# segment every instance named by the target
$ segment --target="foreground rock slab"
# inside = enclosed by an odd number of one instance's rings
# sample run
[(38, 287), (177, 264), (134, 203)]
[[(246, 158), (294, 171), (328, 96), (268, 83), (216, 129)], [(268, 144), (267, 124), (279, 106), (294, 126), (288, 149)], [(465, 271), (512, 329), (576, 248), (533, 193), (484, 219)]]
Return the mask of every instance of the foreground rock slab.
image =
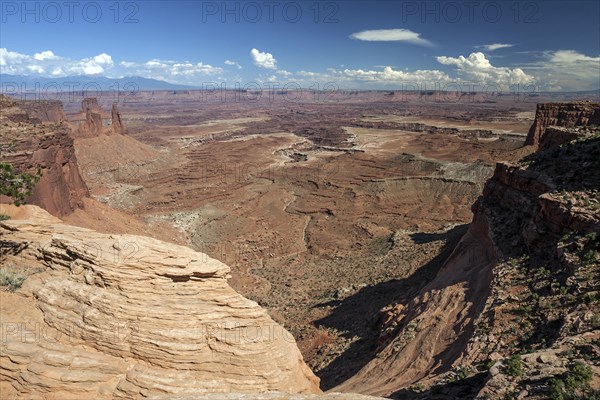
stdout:
[(101, 234), (91, 230), (66, 225), (37, 207), (29, 206), (18, 208), (2, 206), (2, 212), (12, 216), (11, 220), (0, 222), (0, 255), (3, 265), (16, 270), (35, 267), (36, 273), (30, 276), (16, 293), (1, 291), (2, 334), (0, 368), (2, 397), (26, 398), (143, 398), (160, 395), (203, 396), (211, 392), (257, 393), (271, 391), (290, 393), (320, 393), (318, 380), (305, 364), (293, 337), (282, 327), (274, 322), (258, 304), (239, 295), (227, 283), (229, 266), (190, 249), (139, 236)]
[[(330, 393), (322, 395), (314, 394), (292, 394), (277, 392), (268, 392), (270, 393), (250, 394), (241, 394), (237, 393), (223, 394), (207, 394), (202, 396), (202, 400), (379, 400), (384, 398), (350, 393)], [(150, 400), (197, 400), (199, 397), (189, 396), (156, 396), (150, 397)]]

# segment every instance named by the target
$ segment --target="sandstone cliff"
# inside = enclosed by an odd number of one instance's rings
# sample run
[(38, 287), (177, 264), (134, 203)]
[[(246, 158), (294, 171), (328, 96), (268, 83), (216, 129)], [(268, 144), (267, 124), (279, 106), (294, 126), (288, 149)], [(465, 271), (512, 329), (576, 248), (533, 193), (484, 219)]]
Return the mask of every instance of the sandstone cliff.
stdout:
[(21, 108), (33, 119), (37, 119), (41, 122), (58, 122), (67, 120), (63, 107), (63, 104), (59, 101), (24, 101), (19, 103)]
[[(4, 147), (0, 157), (1, 161), (10, 163), (20, 172), (35, 172), (37, 165), (41, 166), (43, 174), (32, 195), (27, 201), (40, 206), (57, 216), (64, 216), (69, 214), (81, 205), (82, 198), (88, 195), (88, 189), (80, 175), (71, 135), (71, 129), (65, 121), (41, 123), (40, 112), (31, 110), (49, 110), (46, 103), (29, 102), (23, 101), (17, 102), (3, 96), (0, 100), (0, 124), (3, 128), (0, 132), (0, 144)], [(56, 109), (57, 104), (51, 103), (52, 114), (48, 111), (47, 117), (62, 119), (63, 114), (61, 106), (60, 111)], [(38, 116), (32, 118), (30, 112)], [(9, 199), (2, 199), (6, 203)]]
[[(565, 103), (548, 103), (538, 104), (534, 122), (529, 131), (525, 145), (537, 145), (544, 141), (544, 137), (548, 127), (559, 127), (568, 128), (588, 126), (588, 125), (595, 126), (600, 125), (600, 104), (587, 102)], [(565, 139), (559, 143), (555, 141), (555, 145), (566, 143), (574, 138), (572, 135), (567, 134)], [(556, 138), (556, 131), (554, 135)]]
[[(535, 399), (593, 395), (600, 386), (600, 274), (600, 127), (594, 126), (600, 107), (585, 105), (585, 117), (580, 106), (539, 105), (537, 118), (531, 131), (541, 133), (535, 139), (542, 149), (516, 164), (498, 164), (482, 195), (473, 207), (474, 217), (468, 231), (433, 281), (411, 302), (394, 306), (383, 319), (381, 344), (375, 357), (357, 374), (336, 389), (403, 398), (526, 398)], [(553, 124), (578, 125), (565, 130), (560, 147), (545, 127)], [(574, 377), (575, 371), (585, 371), (587, 381)], [(575, 137), (574, 141), (564, 144), (564, 137)], [(553, 116), (543, 115), (550, 108)]]
[(0, 292), (3, 321), (0, 360), (1, 389), (4, 396), (50, 399), (117, 398), (163, 398), (167, 395), (196, 396), (206, 393), (257, 393), (269, 391), (292, 393), (319, 393), (318, 380), (305, 364), (292, 336), (255, 303), (240, 296), (227, 283), (229, 268), (221, 262), (187, 248), (139, 236), (101, 234), (90, 230), (66, 225), (35, 206), (13, 207), (5, 205), (1, 211), (12, 216), (11, 220), (0, 223), (1, 263), (15, 269), (34, 271), (17, 293)]

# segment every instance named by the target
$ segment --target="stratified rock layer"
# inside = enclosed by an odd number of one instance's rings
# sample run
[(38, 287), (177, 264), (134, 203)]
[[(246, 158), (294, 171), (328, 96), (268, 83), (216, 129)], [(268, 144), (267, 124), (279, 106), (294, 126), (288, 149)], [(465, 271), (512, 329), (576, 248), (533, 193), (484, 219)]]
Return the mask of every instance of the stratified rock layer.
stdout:
[[(42, 176), (31, 195), (26, 201), (41, 206), (55, 216), (63, 217), (71, 213), (82, 204), (82, 199), (89, 195), (88, 189), (80, 174), (70, 128), (64, 121), (39, 124), (41, 113), (47, 113), (48, 118), (52, 117), (61, 120), (64, 115), (61, 104), (56, 102), (15, 101), (3, 96), (0, 99), (0, 123), (2, 127), (0, 134), (0, 162), (10, 163), (19, 173), (26, 172), (34, 174), (39, 166), (42, 171)], [(9, 200), (5, 198), (0, 201), (5, 203)]]
[(0, 223), (0, 239), (3, 264), (38, 266), (44, 271), (28, 278), (17, 294), (2, 292), (2, 349), (0, 359), (0, 374), (3, 378), (2, 392), (29, 398), (139, 398), (162, 395), (194, 395), (213, 392), (256, 393), (270, 391), (293, 393), (319, 393), (318, 380), (305, 364), (292, 336), (272, 320), (261, 307), (235, 292), (227, 283), (229, 266), (190, 249), (139, 236), (100, 234), (91, 230), (65, 225), (37, 207), (16, 208), (3, 205), (1, 212), (11, 214), (13, 219)]
[(57, 100), (47, 101), (26, 101), (20, 102), (20, 107), (28, 113), (30, 117), (38, 120), (41, 122), (55, 122), (66, 121), (67, 119), (64, 111), (62, 102)]
[(529, 131), (525, 145), (534, 145), (543, 144), (547, 128), (552, 126), (556, 127), (571, 128), (578, 126), (600, 125), (600, 104), (588, 102), (578, 102), (574, 103), (548, 103), (538, 104), (536, 114), (535, 120)]

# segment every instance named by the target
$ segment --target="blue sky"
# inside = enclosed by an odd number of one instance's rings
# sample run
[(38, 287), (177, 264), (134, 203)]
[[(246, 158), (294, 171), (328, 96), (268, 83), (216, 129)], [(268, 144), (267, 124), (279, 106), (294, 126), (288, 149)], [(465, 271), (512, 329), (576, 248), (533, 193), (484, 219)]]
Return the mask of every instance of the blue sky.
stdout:
[(343, 88), (398, 89), (416, 86), (442, 89), (449, 85), (495, 85), (503, 90), (520, 85), (533, 85), (540, 90), (590, 90), (600, 88), (600, 6), (598, 1), (276, 1), (129, 1), (27, 2), (2, 0), (0, 4), (0, 72), (8, 74), (37, 75), (51, 77), (86, 74), (119, 77), (134, 75), (199, 86), (217, 81), (227, 85), (276, 82), (280, 85), (295, 81), (302, 86), (331, 82)]

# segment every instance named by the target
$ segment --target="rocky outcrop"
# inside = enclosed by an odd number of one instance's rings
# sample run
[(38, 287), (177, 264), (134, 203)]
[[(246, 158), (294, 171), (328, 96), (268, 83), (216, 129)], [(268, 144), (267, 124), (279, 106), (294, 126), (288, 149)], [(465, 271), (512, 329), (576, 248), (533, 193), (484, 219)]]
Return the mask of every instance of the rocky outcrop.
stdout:
[[(33, 102), (20, 101), (16, 102), (4, 97), (2, 104), (2, 109), (0, 113), (0, 123), (3, 127), (0, 136), (0, 143), (5, 149), (0, 156), (0, 161), (12, 164), (17, 171), (34, 173), (39, 165), (42, 169), (42, 176), (31, 195), (26, 201), (40, 206), (56, 216), (64, 216), (69, 214), (81, 205), (82, 198), (88, 195), (88, 189), (80, 175), (71, 135), (71, 129), (65, 122), (38, 124), (39, 120), (30, 116), (25, 110), (37, 109), (38, 105)], [(47, 109), (44, 105), (41, 109)]]
[[(600, 279), (597, 274), (600, 263), (600, 128), (596, 119), (600, 105), (539, 105), (536, 123), (530, 132), (541, 132), (540, 150), (517, 163), (499, 163), (473, 208), (473, 220), (467, 232), (435, 278), (410, 302), (392, 305), (383, 316), (382, 334), (376, 356), (355, 375), (336, 389), (386, 396), (413, 391), (411, 398), (548, 398), (553, 381), (563, 379), (574, 370), (588, 369), (596, 382), (595, 389), (587, 383), (571, 390), (583, 398), (599, 387), (600, 363), (589, 360), (600, 359), (600, 347), (594, 344), (600, 337), (600, 303), (595, 299), (600, 290)], [(586, 129), (564, 128), (564, 134), (572, 138), (559, 147), (549, 134), (545, 124), (586, 125)], [(482, 371), (482, 364), (494, 365), (493, 369)], [(539, 116), (550, 109), (554, 110), (544, 117)]]
[[(529, 131), (525, 144), (528, 145), (543, 145), (548, 127), (556, 127), (571, 128), (579, 126), (600, 125), (600, 104), (587, 102), (563, 103), (548, 103), (538, 104), (534, 122)], [(557, 140), (556, 130), (552, 135), (552, 139), (553, 144), (559, 144), (569, 142), (569, 135), (567, 135), (558, 143)]]
[(116, 104), (113, 104), (112, 109), (110, 114), (105, 111), (99, 104), (96, 98), (86, 98), (82, 100), (80, 112), (71, 118), (72, 122), (77, 125), (77, 138), (94, 138), (103, 135), (120, 134), (124, 133), (124, 129), (119, 111)]
[(101, 134), (103, 130), (102, 115), (99, 113), (95, 112), (90, 108), (85, 109), (85, 120), (80, 123), (78, 129), (78, 137), (83, 137), (87, 138), (91, 137), (95, 137)]
[(112, 121), (111, 126), (114, 134), (122, 134), (124, 131), (120, 113), (118, 110), (117, 105), (115, 102), (112, 106), (112, 113), (111, 111)]
[(4, 389), (20, 397), (35, 398), (159, 398), (201, 396), (206, 393), (256, 393), (274, 391), (289, 393), (319, 393), (318, 380), (305, 364), (292, 336), (255, 303), (236, 293), (227, 283), (229, 266), (191, 249), (139, 236), (101, 234), (90, 230), (65, 225), (35, 206), (5, 207), (3, 211), (14, 218), (0, 223), (1, 256), (5, 265), (37, 267), (41, 272), (29, 277), (17, 294), (2, 292), (3, 337), (0, 367)]
[(81, 107), (81, 111), (85, 113), (85, 112), (90, 111), (93, 113), (100, 114), (102, 117), (105, 113), (105, 112), (99, 104), (97, 98), (85, 98), (82, 100)]
[(25, 101), (20, 103), (20, 107), (33, 119), (35, 119), (41, 122), (56, 122), (64, 121), (68, 120), (64, 111), (62, 102), (58, 101)]
[[(250, 394), (242, 394), (238, 393), (228, 394), (206, 394), (202, 396), (202, 400), (383, 400), (383, 398), (356, 394), (352, 393), (330, 393), (322, 395), (308, 394), (295, 394), (271, 392), (272, 393)], [(192, 396), (163, 395), (161, 396), (154, 396), (150, 397), (150, 400), (198, 400), (198, 397)]]

